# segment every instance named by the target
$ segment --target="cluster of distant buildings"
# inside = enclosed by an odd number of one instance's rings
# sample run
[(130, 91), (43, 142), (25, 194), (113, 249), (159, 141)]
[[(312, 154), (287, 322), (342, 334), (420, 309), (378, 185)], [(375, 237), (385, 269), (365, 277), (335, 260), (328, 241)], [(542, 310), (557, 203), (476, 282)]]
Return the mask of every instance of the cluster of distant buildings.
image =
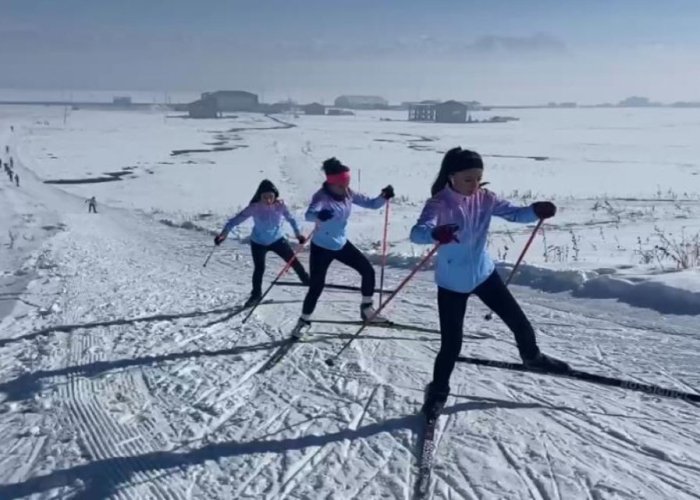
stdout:
[(228, 112), (252, 112), (273, 113), (292, 112), (310, 115), (330, 115), (353, 114), (347, 112), (348, 110), (371, 109), (390, 109), (388, 101), (382, 97), (374, 96), (353, 96), (347, 95), (338, 97), (335, 101), (333, 106), (328, 106), (315, 102), (300, 105), (290, 101), (285, 101), (269, 104), (260, 102), (258, 95), (250, 92), (238, 90), (222, 90), (213, 92), (206, 92), (202, 94), (200, 99), (186, 105), (186, 110), (191, 118), (217, 118)]
[[(353, 114), (353, 110), (407, 110), (409, 121), (416, 121), (446, 123), (466, 123), (475, 122), (468, 112), (487, 109), (476, 101), (462, 102), (454, 100), (438, 101), (405, 102), (397, 106), (391, 106), (387, 100), (380, 96), (358, 95), (343, 95), (336, 98), (332, 107), (316, 102), (305, 104), (297, 104), (291, 101), (286, 101), (270, 104), (260, 103), (258, 95), (250, 92), (238, 90), (223, 90), (203, 93), (198, 100), (180, 107), (182, 111), (187, 111), (190, 118), (217, 118), (231, 112), (248, 112), (279, 113), (290, 112), (311, 115), (340, 115)], [(508, 121), (503, 117), (497, 117), (488, 121)]]
[(620, 101), (616, 104), (610, 103), (606, 103), (591, 105), (579, 105), (575, 102), (560, 102), (562, 103), (552, 102), (548, 103), (547, 107), (552, 108), (629, 108), (652, 107), (694, 108), (700, 108), (700, 102), (694, 101), (679, 101), (668, 104), (659, 102), (655, 102), (646, 97), (635, 96), (631, 96)]

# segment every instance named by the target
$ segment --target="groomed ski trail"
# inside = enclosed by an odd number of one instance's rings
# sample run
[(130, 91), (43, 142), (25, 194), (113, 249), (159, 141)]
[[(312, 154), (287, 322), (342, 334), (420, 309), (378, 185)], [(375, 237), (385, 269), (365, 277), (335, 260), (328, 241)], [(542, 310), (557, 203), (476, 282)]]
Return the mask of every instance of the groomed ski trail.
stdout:
[[(70, 210), (62, 216), (65, 228), (36, 251), (44, 263), (45, 296), (33, 297), (43, 312), (28, 305), (3, 322), (0, 348), (3, 422), (6, 449), (0, 497), (71, 494), (126, 498), (408, 498), (414, 488), (416, 418), (438, 344), (434, 335), (368, 328), (331, 371), (322, 361), (341, 342), (333, 336), (353, 333), (354, 326), (316, 324), (271, 371), (257, 373), (297, 320), (304, 289), (274, 289), (269, 297), (281, 302), (260, 306), (245, 326), (222, 309), (236, 307), (247, 298), (251, 268), (247, 247), (232, 243), (221, 246), (204, 271), (200, 265), (212, 241), (202, 234), (168, 228), (146, 217), (107, 208), (98, 217)], [(697, 408), (686, 403), (568, 380), (457, 364), (452, 381), (452, 394), (440, 420), (431, 485), (432, 498), (699, 498), (700, 459)], [(700, 386), (696, 337), (683, 335), (686, 319), (669, 318), (664, 322), (642, 311), (609, 303), (610, 316), (595, 303), (514, 288), (540, 334), (541, 348), (584, 370), (666, 385), (682, 390)], [(489, 338), (465, 339), (463, 354), (517, 361), (512, 336), (498, 320), (482, 321), (485, 311), (475, 299), (470, 304), (465, 333)], [(420, 273), (386, 310), (388, 317), (428, 328), (436, 328), (435, 290), (430, 273)], [(320, 301), (316, 316), (357, 320), (360, 298), (353, 293), (327, 292)], [(357, 277), (340, 266), (334, 266), (338, 283), (354, 284)], [(408, 270), (387, 269), (387, 287), (397, 284)], [(266, 280), (275, 274), (281, 263), (270, 255)], [(664, 323), (666, 332), (643, 327)], [(622, 319), (635, 312), (633, 325)], [(57, 194), (56, 203), (71, 203)]]

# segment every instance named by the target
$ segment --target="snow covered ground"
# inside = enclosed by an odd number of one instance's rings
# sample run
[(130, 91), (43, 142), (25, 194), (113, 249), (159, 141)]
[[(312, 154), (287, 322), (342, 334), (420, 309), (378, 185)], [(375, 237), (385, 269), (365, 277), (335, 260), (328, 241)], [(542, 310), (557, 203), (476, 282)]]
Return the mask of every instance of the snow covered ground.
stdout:
[[(439, 342), (438, 335), (371, 328), (344, 354), (343, 362), (331, 370), (323, 362), (354, 329), (320, 324), (273, 369), (259, 373), (300, 313), (303, 288), (278, 287), (245, 325), (234, 313), (249, 291), (252, 266), (245, 243), (249, 228), (243, 228), (202, 268), (214, 230), (250, 197), (262, 176), (274, 180), (297, 215), (321, 180), (320, 161), (333, 154), (355, 166), (354, 186), (372, 194), (392, 182), (400, 197), (392, 207), (388, 285), (394, 287), (426, 250), (407, 243), (407, 235), (437, 170), (441, 152), (457, 143), (485, 153), (491, 189), (524, 201), (554, 197), (562, 210), (537, 240), (513, 289), (538, 330), (541, 347), (584, 370), (696, 393), (700, 383), (698, 271), (660, 272), (675, 267), (672, 258), (653, 252), (658, 238), (698, 233), (700, 115), (690, 110), (631, 110), (517, 111), (522, 121), (496, 125), (445, 126), (380, 120), (398, 115), (366, 113), (353, 117), (310, 117), (243, 115), (225, 120), (193, 121), (151, 113), (76, 111), (63, 122), (63, 109), (2, 108), (0, 146), (10, 144), (23, 185), (18, 189), (0, 180), (2, 290), (0, 297), (0, 425), (5, 451), (0, 458), (0, 498), (410, 498), (415, 479), (417, 412)], [(700, 498), (700, 430), (696, 404), (564, 379), (458, 365), (439, 434), (432, 498), (639, 499)], [(465, 330), (464, 354), (494, 359), (518, 360), (511, 335), (499, 321), (484, 321), (484, 307), (474, 299)], [(422, 271), (388, 308), (388, 315), (402, 322), (436, 328), (433, 273)], [(383, 213), (358, 210), (351, 225), (351, 237), (378, 260)], [(495, 256), (507, 251), (503, 271), (513, 262), (532, 228), (496, 223), (491, 249)], [(358, 319), (356, 295), (327, 290), (316, 313), (319, 318)], [(126, 174), (114, 182), (53, 185), (41, 181), (94, 178), (117, 172)], [(334, 265), (336, 283), (357, 284), (354, 274)], [(87, 214), (84, 198), (97, 195), (99, 215)], [(177, 150), (233, 147), (232, 151), (171, 154)], [(281, 266), (272, 256), (268, 259), (268, 281)]]

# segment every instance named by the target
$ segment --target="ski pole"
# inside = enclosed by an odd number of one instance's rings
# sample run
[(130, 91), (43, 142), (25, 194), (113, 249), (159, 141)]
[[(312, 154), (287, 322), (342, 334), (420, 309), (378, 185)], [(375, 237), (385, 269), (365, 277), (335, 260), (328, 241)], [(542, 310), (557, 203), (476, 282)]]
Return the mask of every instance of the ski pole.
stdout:
[(266, 290), (262, 295), (256, 302), (242, 321), (243, 324), (245, 324), (259, 304), (263, 301), (266, 296), (283, 275), (291, 268), (292, 264), (296, 261), (298, 256), (304, 248), (307, 242), (311, 240), (311, 238), (316, 230), (316, 227), (308, 235), (305, 243), (300, 246), (289, 261), (285, 265), (275, 278), (270, 284)]
[(206, 267), (216, 248), (216, 246), (214, 246), (208, 255), (203, 265), (203, 267)]
[[(506, 286), (508, 286), (515, 274), (519, 267), (535, 236), (537, 232), (540, 228), (544, 221), (544, 219), (540, 219), (532, 232), (521, 253), (509, 275), (505, 283)], [(490, 321), (494, 315), (490, 312), (484, 316), (484, 320)]]
[(336, 360), (359, 335), (363, 332), (366, 327), (371, 325), (372, 320), (386, 307), (401, 290), (414, 276), (420, 269), (436, 252), (440, 246), (440, 244), (436, 244), (411, 272), (399, 285), (396, 289), (387, 299), (365, 322), (350, 338), (340, 349), (335, 355), (326, 359), (325, 362), (328, 366), (333, 366)]
[(379, 305), (382, 305), (384, 282), (384, 276), (386, 263), (387, 253), (387, 238), (389, 215), (390, 204), (390, 200), (386, 200), (385, 212), (384, 229), (383, 236), (382, 259), (380, 275)]

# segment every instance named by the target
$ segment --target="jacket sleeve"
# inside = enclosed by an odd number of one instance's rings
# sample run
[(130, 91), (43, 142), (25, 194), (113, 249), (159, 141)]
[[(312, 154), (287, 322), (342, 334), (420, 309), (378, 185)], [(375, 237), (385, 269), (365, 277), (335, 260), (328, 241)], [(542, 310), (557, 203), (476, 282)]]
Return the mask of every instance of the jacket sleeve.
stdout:
[(489, 192), (489, 193), (493, 200), (492, 215), (500, 217), (511, 222), (522, 223), (529, 223), (537, 221), (538, 219), (532, 207), (528, 206), (522, 207), (516, 206), (505, 200), (499, 198), (493, 193)]
[(228, 221), (223, 228), (222, 233), (226, 234), (232, 230), (232, 229), (240, 224), (253, 215), (253, 204), (249, 205), (239, 213), (230, 219)]
[(432, 237), (432, 231), (437, 225), (438, 217), (440, 206), (440, 201), (434, 198), (430, 198), (426, 203), (416, 223), (411, 230), (410, 235), (410, 242), (417, 244), (430, 244), (435, 243)]
[(284, 203), (280, 201), (281, 205), (282, 214), (285, 219), (291, 226), (296, 236), (298, 236), (301, 234), (299, 226), (295, 218), (293, 217)]
[(322, 194), (318, 191), (312, 198), (310, 203), (305, 213), (305, 220), (309, 222), (318, 222), (317, 214), (326, 207)]
[(352, 203), (364, 208), (373, 209), (378, 209), (385, 205), (386, 201), (384, 197), (380, 195), (375, 198), (371, 198), (363, 194), (352, 192)]

